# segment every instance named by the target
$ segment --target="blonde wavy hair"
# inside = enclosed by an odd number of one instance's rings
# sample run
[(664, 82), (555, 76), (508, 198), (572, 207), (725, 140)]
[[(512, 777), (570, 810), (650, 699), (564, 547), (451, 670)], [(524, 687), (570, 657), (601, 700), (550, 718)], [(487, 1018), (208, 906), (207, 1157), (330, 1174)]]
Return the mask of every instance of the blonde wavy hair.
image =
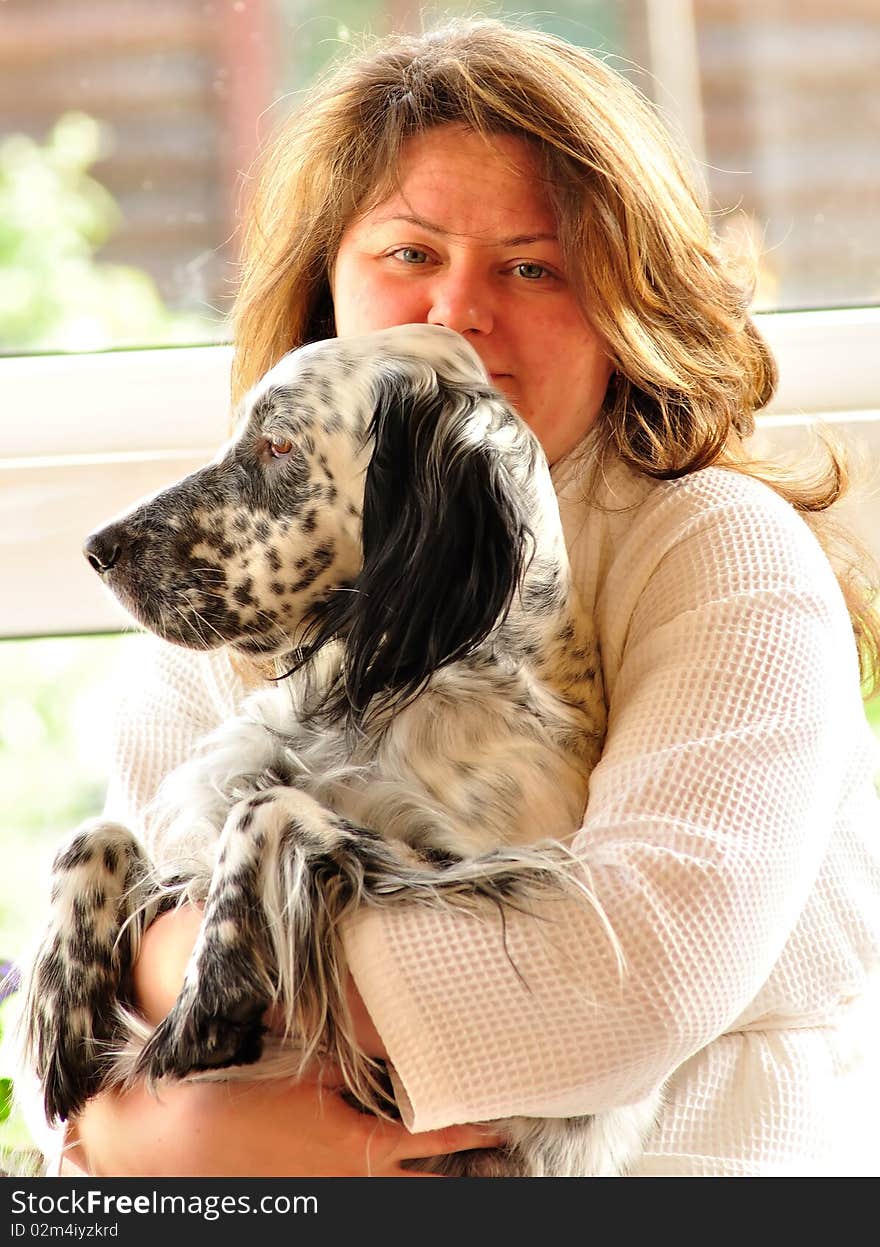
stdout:
[(614, 366), (600, 425), (601, 457), (614, 454), (639, 472), (667, 480), (714, 463), (759, 477), (806, 516), (835, 566), (853, 624), (864, 681), (871, 690), (880, 685), (880, 624), (866, 555), (827, 514), (850, 485), (843, 451), (829, 443), (823, 467), (809, 477), (748, 459), (742, 443), (754, 430), (754, 412), (768, 402), (776, 385), (776, 365), (748, 312), (754, 285), (722, 253), (694, 173), (650, 104), (631, 83), (597, 56), (549, 34), (492, 20), (459, 20), (419, 35), (393, 35), (350, 55), (316, 83), (263, 154), (242, 238), (242, 273), (234, 315), (233, 398), (238, 399), (286, 350), (335, 333), (329, 276), (344, 230), (353, 219), (393, 191), (404, 146), (411, 136), (453, 122), (486, 135), (502, 132), (523, 138), (535, 150), (557, 218), (567, 272), (594, 327), (603, 335)]

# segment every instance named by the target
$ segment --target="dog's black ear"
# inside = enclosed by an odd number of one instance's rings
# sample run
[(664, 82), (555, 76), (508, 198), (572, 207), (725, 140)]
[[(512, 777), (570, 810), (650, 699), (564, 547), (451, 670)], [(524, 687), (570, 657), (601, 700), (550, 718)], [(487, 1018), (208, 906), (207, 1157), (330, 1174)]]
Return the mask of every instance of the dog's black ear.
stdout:
[(478, 430), (488, 422), (474, 416), (482, 397), (442, 386), (434, 395), (412, 399), (393, 384), (387, 387), (373, 419), (374, 450), (366, 476), (363, 515), (363, 569), (353, 594), (345, 595), (351, 611), (346, 650), (346, 697), (355, 714), (363, 713), (376, 694), (404, 700), (418, 691), (435, 670), (458, 659), (483, 640), (506, 613), (521, 580), (529, 534), (524, 512), (500, 453)]

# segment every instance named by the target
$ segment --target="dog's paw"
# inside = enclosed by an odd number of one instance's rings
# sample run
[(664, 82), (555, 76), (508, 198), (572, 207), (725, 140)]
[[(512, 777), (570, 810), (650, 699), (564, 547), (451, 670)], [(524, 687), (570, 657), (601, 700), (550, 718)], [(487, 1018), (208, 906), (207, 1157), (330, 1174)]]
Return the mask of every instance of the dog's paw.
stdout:
[(117, 1020), (107, 1004), (114, 994), (113, 979), (98, 968), (71, 973), (63, 940), (57, 939), (43, 949), (33, 969), (23, 1020), (28, 1061), (40, 1083), (47, 1120), (57, 1122), (73, 1117), (101, 1087), (104, 1080), (107, 1058), (117, 1036)]
[(249, 996), (226, 994), (222, 1001), (205, 1002), (199, 994), (185, 988), (176, 1004), (145, 1045), (138, 1061), (136, 1072), (145, 1075), (149, 1083), (163, 1078), (182, 1079), (193, 1073), (255, 1063), (260, 1059), (263, 1049), (263, 1037), (267, 1029), (263, 1019), (269, 1002)]

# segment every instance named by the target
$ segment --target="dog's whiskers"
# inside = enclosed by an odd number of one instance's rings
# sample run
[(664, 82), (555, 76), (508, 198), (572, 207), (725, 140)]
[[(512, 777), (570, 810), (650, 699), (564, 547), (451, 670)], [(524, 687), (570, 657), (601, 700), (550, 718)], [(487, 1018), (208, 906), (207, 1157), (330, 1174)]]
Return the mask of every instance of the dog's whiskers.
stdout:
[(187, 611), (175, 603), (171, 603), (172, 607), (187, 626), (192, 634), (200, 644), (205, 644), (209, 637), (200, 632), (196, 624), (200, 625), (215, 636), (220, 644), (225, 644), (226, 639), (222, 635), (197, 609), (189, 605)]

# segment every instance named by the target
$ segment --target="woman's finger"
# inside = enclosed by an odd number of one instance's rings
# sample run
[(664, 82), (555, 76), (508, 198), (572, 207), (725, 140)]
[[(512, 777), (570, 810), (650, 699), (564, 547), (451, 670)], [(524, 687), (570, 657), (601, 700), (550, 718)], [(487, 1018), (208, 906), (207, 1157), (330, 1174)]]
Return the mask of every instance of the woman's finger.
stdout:
[(418, 1159), (449, 1154), (455, 1152), (496, 1147), (503, 1144), (502, 1137), (484, 1127), (468, 1125), (456, 1125), (434, 1131), (411, 1133), (398, 1126), (399, 1136), (394, 1142), (393, 1153), (397, 1160)]

